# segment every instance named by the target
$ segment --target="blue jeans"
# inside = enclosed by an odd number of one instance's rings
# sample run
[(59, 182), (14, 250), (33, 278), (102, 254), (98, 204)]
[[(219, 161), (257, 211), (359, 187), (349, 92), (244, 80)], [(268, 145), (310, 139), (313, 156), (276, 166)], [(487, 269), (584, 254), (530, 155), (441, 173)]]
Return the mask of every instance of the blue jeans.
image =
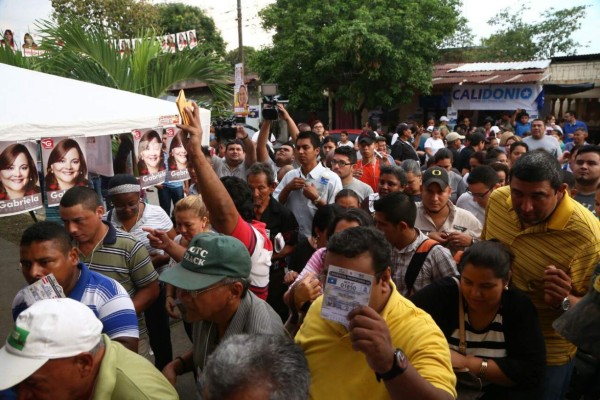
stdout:
[(167, 214), (167, 215), (171, 216), (171, 203), (176, 204), (180, 200), (184, 198), (184, 193), (183, 186), (177, 187), (170, 187), (163, 184), (161, 188), (157, 191), (159, 203), (161, 207)]
[(543, 397), (544, 400), (563, 400), (569, 387), (570, 382), (573, 369), (574, 361), (572, 360), (565, 364), (557, 366), (546, 366), (543, 387), (544, 396)]

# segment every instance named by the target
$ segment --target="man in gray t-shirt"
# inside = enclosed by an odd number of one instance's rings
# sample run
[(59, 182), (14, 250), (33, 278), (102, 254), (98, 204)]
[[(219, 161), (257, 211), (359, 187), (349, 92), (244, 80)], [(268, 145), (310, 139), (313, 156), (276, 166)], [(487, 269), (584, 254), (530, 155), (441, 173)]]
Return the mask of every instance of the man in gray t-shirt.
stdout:
[(353, 177), (353, 165), (356, 164), (357, 158), (356, 151), (350, 147), (343, 146), (335, 149), (333, 158), (331, 161), (332, 171), (340, 177), (343, 189), (349, 189), (355, 192), (359, 197), (361, 202), (371, 194), (374, 192), (371, 186)]
[(545, 125), (543, 120), (539, 119), (535, 119), (531, 125), (531, 135), (523, 139), (523, 142), (529, 146), (529, 151), (532, 151), (542, 149), (554, 156), (555, 158), (560, 159), (562, 155), (562, 150), (558, 142), (554, 137), (545, 135)]

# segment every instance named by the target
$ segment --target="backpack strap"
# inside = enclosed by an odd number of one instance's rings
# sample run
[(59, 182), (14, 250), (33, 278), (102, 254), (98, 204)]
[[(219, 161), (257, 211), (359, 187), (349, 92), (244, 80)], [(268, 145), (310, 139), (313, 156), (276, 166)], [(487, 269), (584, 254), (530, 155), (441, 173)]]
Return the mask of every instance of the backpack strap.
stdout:
[(413, 255), (407, 268), (404, 280), (409, 296), (413, 291), (413, 286), (422, 268), (424, 262), (432, 248), (440, 244), (435, 240), (427, 238), (420, 244)]

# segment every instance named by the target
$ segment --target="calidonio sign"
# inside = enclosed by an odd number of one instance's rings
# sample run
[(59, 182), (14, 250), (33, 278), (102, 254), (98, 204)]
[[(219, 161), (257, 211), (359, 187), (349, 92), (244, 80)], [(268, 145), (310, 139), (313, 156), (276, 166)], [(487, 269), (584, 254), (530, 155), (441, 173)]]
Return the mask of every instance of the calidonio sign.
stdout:
[(451, 93), (452, 108), (459, 110), (511, 110), (519, 108), (529, 110), (533, 110), (537, 109), (536, 100), (542, 90), (542, 86), (535, 84), (530, 84), (526, 85), (455, 85)]

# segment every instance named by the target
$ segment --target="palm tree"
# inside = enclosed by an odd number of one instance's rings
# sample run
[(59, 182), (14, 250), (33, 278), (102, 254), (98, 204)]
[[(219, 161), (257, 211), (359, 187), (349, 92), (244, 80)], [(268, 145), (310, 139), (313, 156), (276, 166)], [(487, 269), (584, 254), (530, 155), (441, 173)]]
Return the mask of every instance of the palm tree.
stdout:
[(46, 52), (32, 63), (16, 55), (5, 54), (11, 50), (0, 50), (0, 61), (14, 65), (38, 70), (56, 75), (155, 97), (165, 94), (168, 88), (175, 84), (192, 79), (199, 80), (207, 84), (214, 101), (224, 101), (232, 98), (232, 91), (228, 83), (231, 79), (227, 64), (211, 55), (206, 55), (190, 50), (174, 53), (163, 53), (160, 44), (151, 30), (144, 32), (138, 36), (144, 39), (130, 51), (121, 53), (117, 45), (102, 28), (87, 25), (80, 21), (73, 21), (60, 25), (43, 20), (39, 27), (43, 40), (40, 48)]

